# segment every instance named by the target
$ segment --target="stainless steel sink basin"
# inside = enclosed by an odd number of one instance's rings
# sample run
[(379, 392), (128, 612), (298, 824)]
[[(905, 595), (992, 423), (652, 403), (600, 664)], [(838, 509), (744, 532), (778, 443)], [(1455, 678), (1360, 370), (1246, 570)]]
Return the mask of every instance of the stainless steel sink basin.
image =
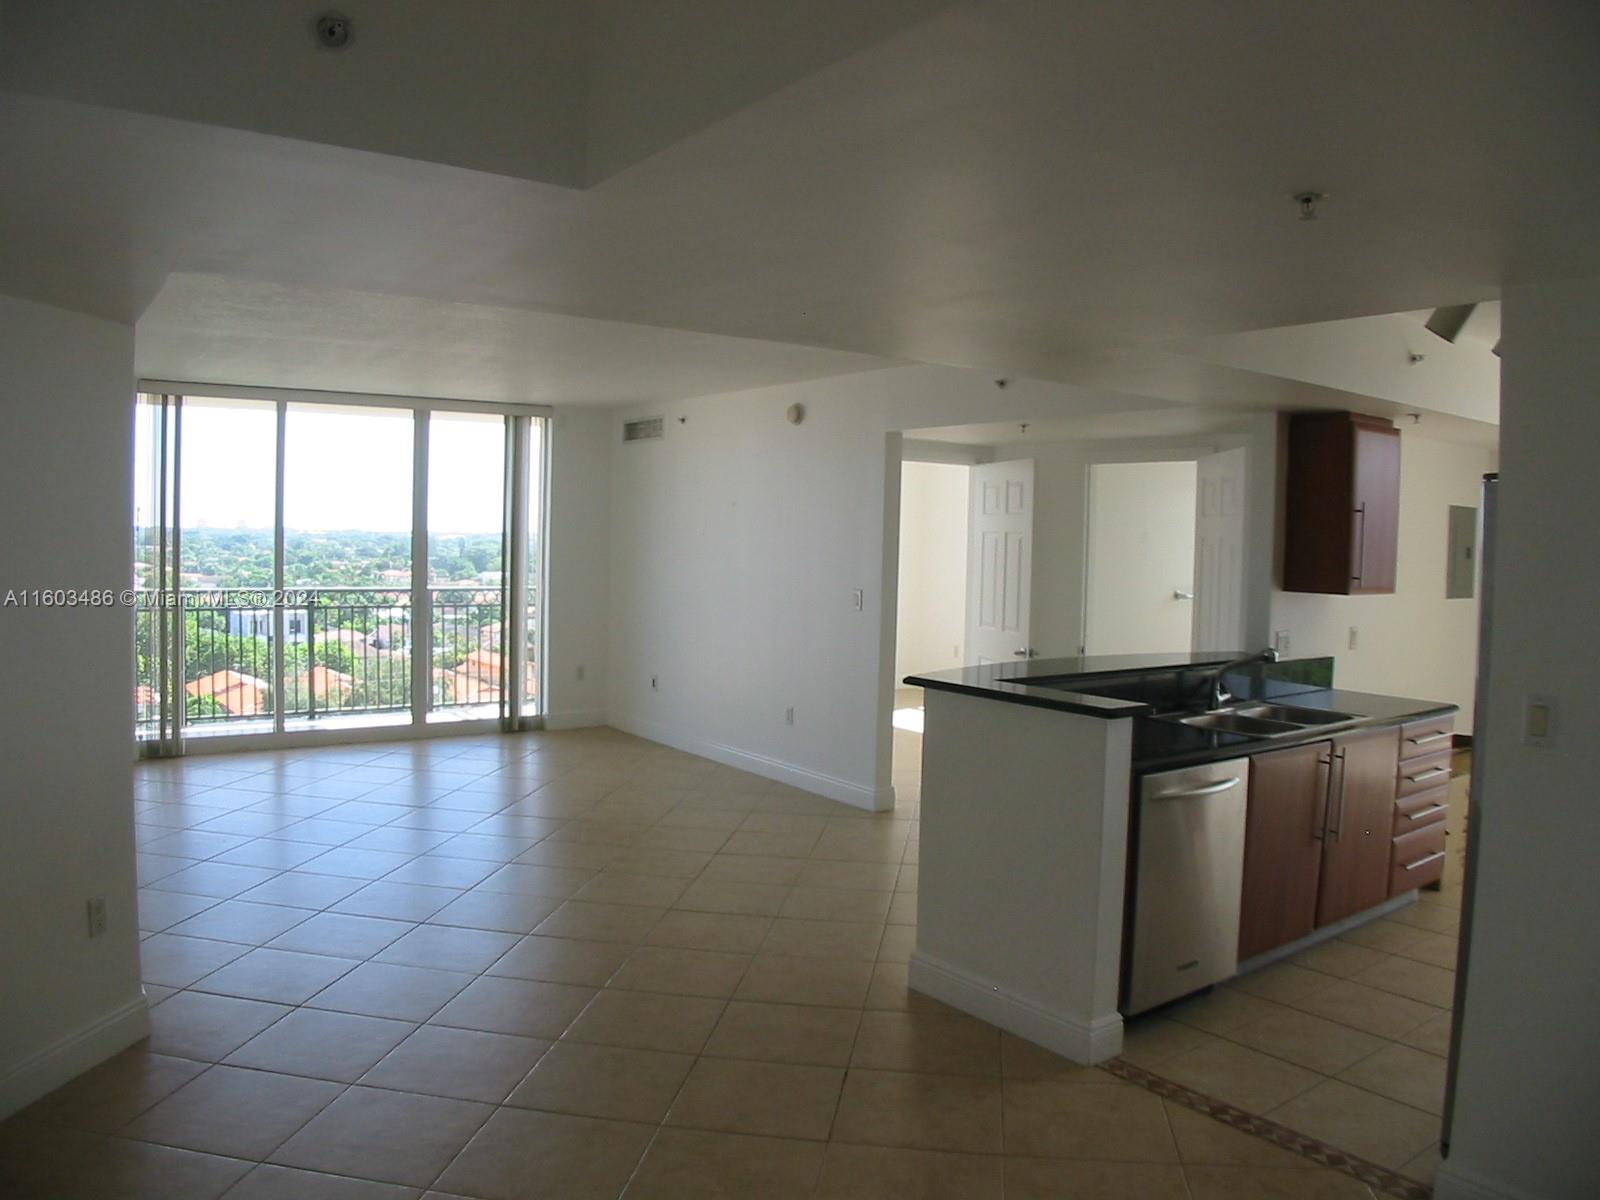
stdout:
[(1227, 732), (1259, 737), (1267, 737), (1299, 732), (1305, 726), (1226, 711), (1218, 711), (1183, 717), (1173, 718), (1180, 724), (1210, 731)]
[(1233, 711), (1242, 716), (1287, 723), (1303, 727), (1338, 725), (1363, 719), (1360, 715), (1323, 709), (1317, 709), (1285, 704), (1257, 703), (1237, 706)]

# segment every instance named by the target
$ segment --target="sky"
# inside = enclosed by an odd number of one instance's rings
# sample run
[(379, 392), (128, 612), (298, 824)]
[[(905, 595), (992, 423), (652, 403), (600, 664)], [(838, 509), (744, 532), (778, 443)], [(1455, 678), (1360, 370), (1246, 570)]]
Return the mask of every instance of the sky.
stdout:
[[(285, 465), (285, 528), (292, 530), (358, 530), (407, 533), (411, 527), (413, 415), (409, 410), (290, 404), (287, 415)], [(272, 529), (274, 516), (275, 414), (273, 402), (185, 398), (183, 407), (182, 518), (184, 527)], [(504, 420), (497, 416), (434, 412), (429, 421), (429, 526), (432, 534), (499, 532), (502, 520)], [(142, 523), (149, 472), (141, 461), (136, 491), (136, 523)]]

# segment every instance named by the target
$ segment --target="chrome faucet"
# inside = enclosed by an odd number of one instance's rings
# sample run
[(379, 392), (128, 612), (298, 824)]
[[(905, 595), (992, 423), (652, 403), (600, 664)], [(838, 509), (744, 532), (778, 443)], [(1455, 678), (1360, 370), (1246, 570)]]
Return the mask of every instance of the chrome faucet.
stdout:
[(1278, 662), (1279, 652), (1273, 648), (1268, 648), (1256, 653), (1244, 656), (1215, 668), (1206, 674), (1208, 709), (1218, 709), (1228, 700), (1232, 698), (1223, 685), (1223, 676), (1230, 671), (1259, 662)]

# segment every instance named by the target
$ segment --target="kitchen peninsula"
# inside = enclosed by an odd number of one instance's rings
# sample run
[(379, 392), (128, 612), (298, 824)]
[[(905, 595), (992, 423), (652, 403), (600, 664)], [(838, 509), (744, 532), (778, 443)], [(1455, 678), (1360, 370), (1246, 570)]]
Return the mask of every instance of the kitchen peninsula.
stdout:
[[(1454, 705), (1334, 690), (1329, 658), (1269, 664), (1233, 652), (1037, 660), (910, 676), (905, 683), (925, 689), (918, 934), (908, 976), (914, 988), (1082, 1063), (1100, 1062), (1120, 1052), (1124, 1016), (1410, 903), (1443, 859), (1443, 807), (1433, 802), (1447, 783)], [(1137, 920), (1143, 903), (1146, 924), (1159, 908), (1180, 926), (1204, 908), (1221, 948), (1156, 963), (1157, 982), (1128, 1001), (1131, 967), (1168, 949)], [(1161, 804), (1144, 835), (1147, 851), (1164, 838), (1165, 858), (1141, 861), (1140, 810), (1173, 797), (1206, 798)], [(1198, 786), (1162, 790), (1161, 780), (1198, 777)]]

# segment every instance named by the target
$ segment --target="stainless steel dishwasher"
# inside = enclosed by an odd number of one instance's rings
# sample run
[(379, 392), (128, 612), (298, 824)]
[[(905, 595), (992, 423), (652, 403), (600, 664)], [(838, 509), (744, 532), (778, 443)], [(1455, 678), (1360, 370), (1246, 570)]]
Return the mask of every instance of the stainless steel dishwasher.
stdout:
[(1242, 758), (1144, 776), (1139, 791), (1135, 834), (1137, 841), (1124, 1012), (1136, 1014), (1232, 976), (1237, 968), (1249, 760)]

